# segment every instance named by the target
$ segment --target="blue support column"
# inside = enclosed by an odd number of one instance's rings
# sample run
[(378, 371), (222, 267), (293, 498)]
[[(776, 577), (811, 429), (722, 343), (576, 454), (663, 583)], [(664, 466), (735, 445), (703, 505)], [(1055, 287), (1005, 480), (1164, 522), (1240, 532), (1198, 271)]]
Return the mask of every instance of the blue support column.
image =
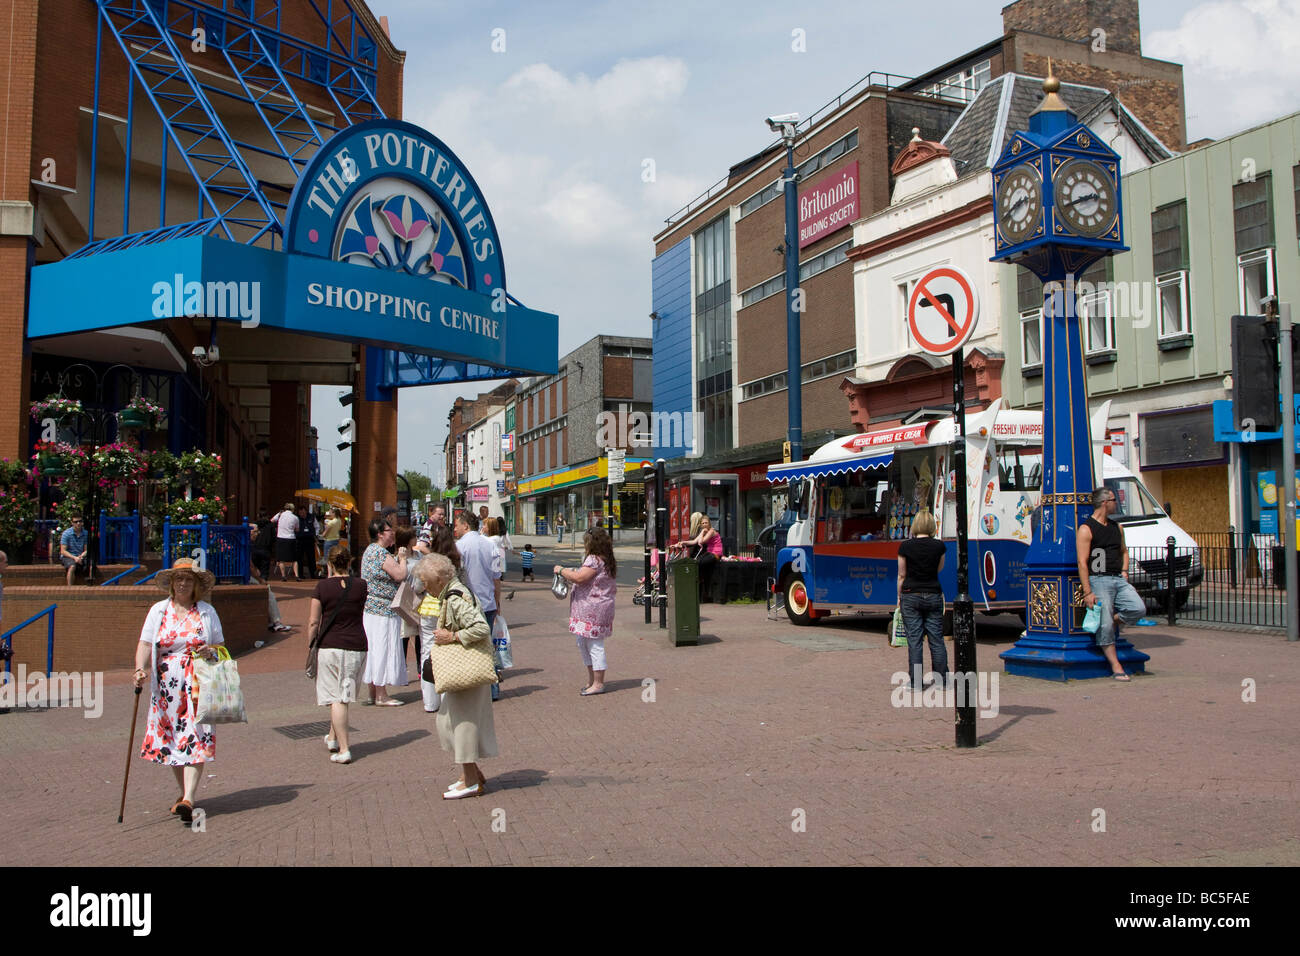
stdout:
[[(1081, 628), (1083, 614), (1076, 545), (1076, 530), (1092, 510), (1090, 502), (1095, 480), (1086, 392), (1083, 331), (1077, 315), (1073, 275), (1067, 274), (1059, 256), (1054, 256), (1045, 287), (1044, 322), (1044, 467), (1039, 530), (1028, 551), (1026, 566), (1028, 617), (1026, 634), (1009, 650), (1001, 654), (1007, 673), (1059, 680), (1110, 676), (1111, 668), (1094, 641), (1093, 635)], [(1117, 657), (1128, 673), (1142, 672), (1149, 656), (1134, 649), (1127, 640), (1116, 639)]]

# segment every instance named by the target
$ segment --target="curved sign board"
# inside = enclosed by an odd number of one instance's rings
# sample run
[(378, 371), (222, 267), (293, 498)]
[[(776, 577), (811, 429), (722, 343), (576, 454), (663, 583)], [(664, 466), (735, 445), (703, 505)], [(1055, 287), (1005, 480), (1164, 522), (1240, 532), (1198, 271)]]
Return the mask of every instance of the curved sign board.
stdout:
[(470, 173), (441, 141), (416, 125), (392, 120), (375, 120), (341, 130), (317, 152), (295, 186), (286, 218), (286, 248), (292, 255), (286, 290), (287, 319), (312, 327), (342, 323), (380, 334), (380, 329), (418, 330), (424, 351), (515, 369), (534, 368), (539, 356), (558, 353), (558, 319), (508, 303), (500, 239), (484, 196)]

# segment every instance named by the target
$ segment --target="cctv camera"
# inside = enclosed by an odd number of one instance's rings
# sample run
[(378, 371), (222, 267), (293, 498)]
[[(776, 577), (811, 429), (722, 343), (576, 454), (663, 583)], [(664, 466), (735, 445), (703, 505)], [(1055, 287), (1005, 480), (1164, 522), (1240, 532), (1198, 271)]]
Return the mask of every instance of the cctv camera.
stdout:
[(219, 361), (220, 357), (219, 347), (214, 344), (207, 351), (208, 362), (215, 363)]
[(789, 113), (787, 114), (781, 114), (767, 118), (766, 121), (772, 131), (777, 132), (780, 127), (799, 123), (799, 113)]

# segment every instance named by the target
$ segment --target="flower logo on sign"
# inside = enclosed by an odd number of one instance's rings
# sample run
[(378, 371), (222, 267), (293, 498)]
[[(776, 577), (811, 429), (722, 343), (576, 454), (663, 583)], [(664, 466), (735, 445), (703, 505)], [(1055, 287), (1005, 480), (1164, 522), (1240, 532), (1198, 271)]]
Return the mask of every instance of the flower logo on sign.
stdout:
[(334, 257), (339, 260), (408, 274), (468, 288), (468, 279), (463, 251), (451, 223), (427, 193), (402, 180), (384, 179), (375, 182), (355, 198), (342, 220), (344, 224), (337, 238)]

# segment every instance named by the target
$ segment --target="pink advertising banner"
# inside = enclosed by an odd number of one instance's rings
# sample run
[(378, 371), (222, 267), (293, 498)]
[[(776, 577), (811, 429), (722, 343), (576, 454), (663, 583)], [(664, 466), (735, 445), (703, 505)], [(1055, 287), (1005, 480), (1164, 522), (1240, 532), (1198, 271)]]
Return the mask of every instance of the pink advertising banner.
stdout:
[(859, 197), (858, 160), (825, 177), (812, 186), (799, 197), (799, 249), (803, 248), (849, 225), (859, 217)]

